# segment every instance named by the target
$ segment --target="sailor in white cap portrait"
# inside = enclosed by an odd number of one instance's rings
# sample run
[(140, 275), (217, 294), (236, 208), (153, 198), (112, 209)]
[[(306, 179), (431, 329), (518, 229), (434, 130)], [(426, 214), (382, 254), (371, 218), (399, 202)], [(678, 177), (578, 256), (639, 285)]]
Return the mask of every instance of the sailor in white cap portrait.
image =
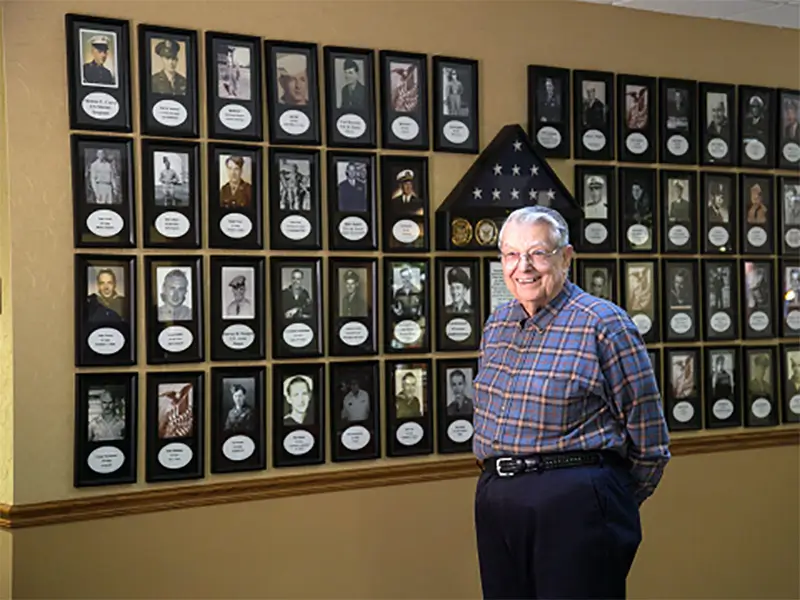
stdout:
[(280, 104), (291, 106), (304, 106), (308, 104), (309, 98), (309, 86), (307, 68), (307, 55), (295, 53), (291, 54), (283, 53), (278, 53), (276, 61), (277, 72), (278, 100)]
[(151, 57), (152, 63), (151, 92), (155, 94), (178, 96), (185, 96), (187, 92), (187, 78), (178, 71), (179, 60), (181, 55), (185, 55), (184, 47), (185, 43), (169, 38), (163, 39), (151, 38), (151, 47), (155, 56)]
[(395, 201), (394, 205), (395, 209), (404, 212), (416, 212), (419, 208), (421, 211), (422, 200), (417, 193), (415, 187), (415, 172), (411, 169), (401, 169), (396, 176), (397, 186), (391, 198)]
[(585, 186), (584, 193), (584, 214), (587, 219), (607, 219), (607, 195), (605, 178), (599, 175), (593, 174), (585, 177), (584, 182)]
[(116, 38), (113, 32), (101, 33), (94, 31), (81, 31), (84, 59), (90, 59), (84, 63), (82, 70), (82, 84), (88, 86), (117, 87), (115, 62), (116, 52)]

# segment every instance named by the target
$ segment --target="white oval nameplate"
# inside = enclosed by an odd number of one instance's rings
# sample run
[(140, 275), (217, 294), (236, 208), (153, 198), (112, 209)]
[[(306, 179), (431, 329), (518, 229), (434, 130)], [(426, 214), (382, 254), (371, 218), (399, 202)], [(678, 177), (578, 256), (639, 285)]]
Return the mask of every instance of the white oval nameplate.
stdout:
[(422, 330), (420, 326), (417, 322), (410, 320), (404, 320), (399, 322), (395, 325), (393, 334), (395, 339), (396, 339), (404, 344), (412, 344), (418, 342), (422, 334)]
[(118, 101), (114, 97), (107, 93), (103, 92), (93, 92), (86, 95), (81, 103), (83, 111), (89, 116), (95, 119), (104, 121), (114, 118), (119, 112), (120, 106)]
[(751, 411), (756, 417), (761, 419), (765, 418), (770, 414), (772, 407), (771, 402), (765, 398), (757, 398), (753, 403), (751, 407)]
[(786, 317), (786, 323), (788, 327), (792, 330), (800, 330), (800, 311), (795, 309), (789, 312)]
[(728, 153), (728, 145), (726, 141), (720, 138), (715, 138), (710, 140), (707, 146), (708, 152), (710, 156), (717, 159), (721, 159), (725, 157)]
[(679, 247), (687, 244), (690, 239), (690, 233), (687, 227), (683, 225), (675, 225), (668, 230), (668, 237), (672, 244)]
[(365, 120), (361, 116), (350, 113), (339, 117), (336, 122), (336, 127), (341, 135), (349, 139), (356, 139), (360, 137), (365, 133), (367, 128)]
[(292, 109), (283, 112), (279, 118), (279, 125), (283, 131), (291, 135), (301, 135), (309, 129), (311, 123), (309, 117), (301, 111)]
[(286, 217), (281, 221), (280, 226), (281, 233), (287, 238), (296, 241), (303, 240), (311, 233), (312, 227), (310, 222), (306, 217), (299, 215), (291, 215)]
[(293, 323), (284, 328), (282, 337), (285, 343), (290, 346), (296, 348), (302, 348), (309, 345), (314, 340), (314, 333), (311, 327), (303, 323)]
[(219, 227), (223, 234), (232, 239), (241, 239), (249, 235), (253, 228), (252, 223), (249, 217), (240, 213), (228, 213), (219, 220)]
[(794, 142), (790, 142), (785, 144), (782, 150), (783, 155), (788, 161), (793, 163), (800, 161), (800, 145)]
[(748, 230), (747, 239), (750, 245), (756, 247), (762, 247), (767, 241), (767, 232), (762, 227), (758, 226), (754, 226)]
[(472, 437), (474, 430), (472, 424), (467, 420), (459, 419), (452, 422), (447, 429), (447, 435), (450, 440), (456, 443), (463, 443), (468, 441)]
[(589, 243), (596, 244), (601, 244), (608, 238), (608, 232), (607, 228), (604, 224), (596, 222), (586, 225), (584, 232), (584, 237)]
[(286, 452), (295, 456), (300, 456), (309, 452), (315, 446), (315, 439), (312, 434), (305, 430), (296, 430), (289, 433), (284, 437), (283, 446)]
[(186, 108), (180, 103), (174, 100), (168, 99), (164, 99), (156, 103), (152, 109), (152, 113), (155, 119), (160, 123), (168, 127), (178, 127), (186, 121), (188, 114)]
[(800, 415), (800, 394), (796, 394), (790, 399), (789, 406), (790, 410), (795, 414)]
[(397, 221), (392, 228), (392, 234), (399, 242), (407, 244), (411, 244), (420, 237), (421, 229), (417, 223), (408, 219), (402, 219)]
[(637, 132), (629, 135), (626, 139), (626, 148), (633, 154), (642, 154), (647, 151), (649, 144), (648, 139), (642, 134)]
[(718, 311), (712, 315), (710, 321), (710, 325), (713, 330), (719, 333), (725, 332), (731, 327), (732, 321), (730, 317), (727, 313)]
[(639, 224), (634, 224), (627, 229), (627, 237), (631, 244), (636, 245), (642, 245), (648, 242), (650, 238), (650, 232), (646, 226)]
[(95, 472), (101, 474), (106, 474), (115, 472), (125, 463), (125, 455), (120, 449), (112, 446), (104, 446), (97, 448), (91, 452), (87, 458), (87, 463), (90, 469)]
[(186, 327), (178, 325), (169, 326), (162, 330), (158, 337), (158, 343), (163, 349), (169, 352), (181, 352), (189, 348), (193, 341), (193, 334)]
[(800, 247), (800, 229), (796, 228), (792, 228), (785, 232), (785, 240), (787, 245), (792, 248), (796, 248)]
[(728, 242), (730, 237), (728, 231), (724, 227), (718, 226), (714, 226), (709, 230), (708, 234), (708, 238), (711, 243), (715, 246), (719, 247), (724, 246)]
[(91, 332), (88, 337), (87, 344), (92, 351), (98, 354), (106, 356), (112, 355), (120, 351), (125, 345), (126, 341), (124, 336), (119, 330), (109, 327), (101, 327)]
[(642, 313), (640, 313), (633, 316), (632, 320), (637, 327), (641, 334), (646, 334), (651, 330), (652, 326), (652, 321), (650, 317)]
[(117, 212), (106, 209), (94, 210), (87, 218), (86, 221), (87, 227), (91, 232), (99, 237), (111, 237), (120, 233), (124, 225), (124, 220)]
[(341, 441), (343, 446), (350, 451), (357, 451), (362, 449), (367, 446), (371, 438), (371, 434), (365, 427), (358, 425), (347, 428), (341, 435)]
[(225, 441), (222, 447), (222, 451), (225, 457), (232, 461), (242, 461), (247, 459), (254, 453), (255, 445), (253, 441), (250, 437), (242, 435), (237, 435), (229, 438)]
[(748, 321), (751, 329), (755, 331), (763, 331), (768, 327), (769, 323), (769, 318), (767, 314), (762, 311), (754, 311), (750, 316)]
[(453, 318), (446, 324), (445, 331), (446, 336), (453, 341), (458, 342), (462, 342), (469, 338), (472, 332), (472, 327), (468, 320), (461, 318)]
[(683, 156), (689, 151), (689, 142), (684, 136), (676, 134), (670, 137), (667, 141), (667, 148), (670, 153), (675, 156)]
[(469, 127), (463, 122), (455, 120), (450, 120), (443, 127), (443, 135), (451, 143), (459, 145), (468, 141), (470, 132)]
[(694, 415), (695, 411), (691, 403), (684, 401), (680, 401), (673, 407), (673, 415), (676, 421), (683, 423), (689, 422)]
[(670, 328), (676, 333), (681, 335), (687, 333), (691, 328), (693, 322), (691, 316), (687, 313), (681, 312), (673, 315), (670, 321)]
[(544, 126), (537, 133), (537, 142), (543, 147), (549, 149), (557, 148), (560, 144), (562, 139), (561, 133), (553, 127), (549, 126)]
[(348, 216), (341, 220), (338, 227), (339, 232), (342, 237), (350, 241), (357, 241), (363, 239), (369, 233), (369, 227), (366, 221), (360, 217)]
[(606, 145), (606, 137), (603, 132), (596, 129), (590, 129), (585, 132), (582, 138), (583, 140), (583, 145), (588, 149), (592, 151), (598, 151), (603, 149)]
[(406, 116), (402, 116), (395, 118), (391, 125), (391, 129), (394, 135), (399, 139), (405, 141), (410, 141), (414, 139), (418, 136), (420, 128), (418, 122), (411, 118)]
[(158, 462), (164, 467), (170, 469), (180, 469), (189, 464), (192, 459), (193, 455), (192, 449), (186, 444), (179, 442), (174, 442), (166, 445), (158, 452)]
[(354, 347), (358, 346), (366, 342), (369, 336), (369, 331), (367, 327), (359, 322), (351, 321), (342, 325), (339, 330), (339, 337), (341, 341), (349, 346)]
[(745, 152), (748, 157), (752, 160), (758, 161), (763, 159), (766, 154), (766, 147), (761, 141), (757, 140), (750, 140), (745, 146)]
[(248, 348), (252, 344), (255, 339), (255, 332), (249, 326), (242, 324), (233, 324), (225, 328), (221, 335), (223, 343), (229, 348), (233, 350), (240, 350)]
[(172, 239), (180, 238), (186, 234), (190, 228), (190, 220), (184, 215), (175, 211), (168, 211), (160, 214), (156, 219), (154, 224), (157, 231), (165, 237)]
[(227, 104), (220, 109), (219, 114), (220, 122), (227, 128), (236, 131), (240, 131), (246, 129), (252, 122), (252, 116), (249, 110), (244, 106), (236, 104)]
[(734, 411), (734, 404), (728, 399), (720, 399), (715, 401), (712, 408), (712, 411), (715, 417), (720, 420), (724, 420), (730, 418)]
[(415, 445), (421, 441), (424, 435), (424, 430), (422, 426), (414, 422), (408, 422), (400, 425), (396, 431), (396, 439), (402, 444), (406, 446), (411, 446)]

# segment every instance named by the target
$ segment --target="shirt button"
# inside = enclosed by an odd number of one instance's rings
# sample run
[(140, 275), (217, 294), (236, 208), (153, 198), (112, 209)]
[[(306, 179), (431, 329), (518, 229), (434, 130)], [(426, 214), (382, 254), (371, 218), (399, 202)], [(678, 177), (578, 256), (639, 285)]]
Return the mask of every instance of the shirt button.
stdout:
[(506, 409), (506, 405), (502, 405), (501, 408), (501, 410), (505, 411)]

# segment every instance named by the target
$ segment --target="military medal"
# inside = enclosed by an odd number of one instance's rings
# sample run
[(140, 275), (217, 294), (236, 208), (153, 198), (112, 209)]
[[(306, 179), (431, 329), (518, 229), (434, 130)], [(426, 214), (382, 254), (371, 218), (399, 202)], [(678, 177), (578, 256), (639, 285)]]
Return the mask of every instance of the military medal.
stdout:
[(486, 246), (490, 246), (496, 243), (498, 231), (497, 232), (497, 227), (493, 220), (489, 219), (482, 219), (475, 225), (475, 237), (479, 244)]
[(464, 246), (470, 242), (472, 238), (472, 226), (465, 218), (454, 218), (451, 224), (451, 242), (457, 246)]

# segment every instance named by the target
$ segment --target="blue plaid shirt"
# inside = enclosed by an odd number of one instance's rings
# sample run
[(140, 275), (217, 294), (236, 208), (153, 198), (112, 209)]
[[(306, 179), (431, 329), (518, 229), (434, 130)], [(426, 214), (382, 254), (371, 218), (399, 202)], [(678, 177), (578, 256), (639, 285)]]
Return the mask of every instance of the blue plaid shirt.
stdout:
[(500, 305), (486, 321), (482, 338), (478, 372), (474, 382), (474, 454), (480, 459), (495, 456), (590, 450), (616, 450), (631, 461), (633, 476), (638, 485), (635, 494), (640, 503), (652, 494), (670, 457), (668, 432), (656, 378), (644, 343), (637, 329), (624, 310), (612, 303), (590, 295), (568, 280), (556, 298), (529, 318), (516, 300)]

